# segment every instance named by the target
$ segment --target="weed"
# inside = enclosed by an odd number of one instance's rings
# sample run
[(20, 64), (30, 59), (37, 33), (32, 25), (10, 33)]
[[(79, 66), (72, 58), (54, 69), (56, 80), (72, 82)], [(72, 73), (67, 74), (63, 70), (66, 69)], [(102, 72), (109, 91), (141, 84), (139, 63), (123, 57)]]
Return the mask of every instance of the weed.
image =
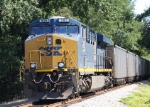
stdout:
[(150, 107), (150, 85), (146, 84), (143, 84), (139, 85), (139, 87), (135, 90), (137, 91), (128, 96), (120, 100), (120, 102), (124, 103), (125, 104), (129, 106), (127, 107)]

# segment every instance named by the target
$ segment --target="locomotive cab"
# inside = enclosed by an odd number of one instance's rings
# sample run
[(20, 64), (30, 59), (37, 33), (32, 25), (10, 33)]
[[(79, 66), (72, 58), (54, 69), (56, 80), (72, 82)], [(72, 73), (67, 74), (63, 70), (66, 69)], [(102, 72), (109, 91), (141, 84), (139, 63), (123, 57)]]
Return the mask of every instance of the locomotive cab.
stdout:
[(64, 68), (76, 67), (75, 64), (68, 64), (65, 59), (67, 52), (71, 52), (75, 58), (76, 62), (77, 60), (77, 52), (72, 52), (78, 50), (77, 49), (77, 41), (79, 34), (79, 25), (73, 24), (72, 20), (70, 23), (70, 19), (64, 18), (57, 18), (53, 17), (55, 18), (46, 19), (42, 19), (35, 21), (34, 22), (30, 24), (30, 27), (29, 36), (25, 42), (25, 59), (26, 59), (25, 63), (26, 69), (33, 69), (37, 71), (35, 72), (44, 72), (43, 69), (45, 70), (47, 69), (51, 71), (55, 70), (53, 69), (58, 69), (62, 68), (65, 70)]

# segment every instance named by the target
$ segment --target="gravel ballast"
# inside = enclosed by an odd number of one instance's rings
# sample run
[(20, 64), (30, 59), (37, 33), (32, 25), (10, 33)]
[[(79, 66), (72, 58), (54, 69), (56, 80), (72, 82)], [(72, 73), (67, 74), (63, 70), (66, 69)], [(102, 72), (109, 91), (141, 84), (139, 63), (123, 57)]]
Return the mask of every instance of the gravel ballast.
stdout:
[(128, 106), (124, 104), (119, 102), (119, 100), (125, 97), (135, 91), (133, 90), (138, 87), (139, 83), (138, 84), (134, 84), (127, 86), (121, 88), (110, 92), (108, 92), (104, 94), (88, 99), (75, 104), (70, 105), (67, 107), (126, 107)]
[[(124, 104), (119, 102), (119, 100), (120, 100), (133, 92), (138, 91), (134, 89), (137, 88), (139, 84), (150, 84), (150, 80), (146, 80), (148, 81), (143, 81), (135, 84), (129, 85), (113, 91), (108, 92), (104, 94), (96, 96), (92, 98), (90, 98), (86, 100), (80, 102), (67, 106), (68, 107), (126, 107), (128, 106)], [(28, 100), (24, 99), (26, 100), (22, 100), (11, 102), (4, 104), (0, 104), (0, 107), (11, 107), (16, 105), (23, 104), (28, 102), (32, 102), (32, 100)]]

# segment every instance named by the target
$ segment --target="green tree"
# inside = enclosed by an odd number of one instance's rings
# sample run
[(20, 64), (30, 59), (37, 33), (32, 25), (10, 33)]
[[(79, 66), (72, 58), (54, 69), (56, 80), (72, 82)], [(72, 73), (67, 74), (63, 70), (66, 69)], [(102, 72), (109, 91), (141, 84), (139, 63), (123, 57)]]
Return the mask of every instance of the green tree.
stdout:
[(140, 34), (140, 29), (142, 25), (142, 23), (135, 20), (135, 15), (133, 11), (134, 7), (134, 2), (132, 2), (129, 0), (112, 0), (114, 1), (102, 0), (104, 1), (99, 1), (100, 9), (99, 7), (97, 11), (91, 6), (89, 6), (88, 22), (87, 25), (88, 25), (93, 28), (97, 31), (111, 38), (114, 43), (124, 48), (137, 53), (139, 45), (138, 46), (137, 41), (141, 38)]
[(149, 20), (150, 12), (150, 7), (142, 13), (137, 15), (136, 18), (136, 20), (140, 21), (138, 22), (143, 22), (144, 23), (141, 29), (141, 38), (138, 42), (139, 44), (142, 48), (142, 52), (144, 52), (143, 57), (148, 58), (146, 59), (150, 59), (150, 54), (149, 56), (150, 50), (149, 52), (150, 46), (149, 42), (150, 44), (150, 18)]
[[(0, 101), (10, 100), (17, 96), (21, 96), (19, 95), (22, 91), (22, 87), (19, 85), (21, 84), (19, 81), (19, 70), (20, 62), (22, 59), (24, 51), (23, 50), (23, 45), (24, 43), (23, 38), (27, 33), (29, 23), (33, 20), (40, 17), (41, 15), (41, 10), (35, 6), (39, 5), (37, 0), (30, 0), (32, 1), (26, 0), (16, 0), (18, 1), (12, 0), (1, 0), (0, 3), (1, 8), (0, 9), (0, 42), (0, 85), (0, 92), (1, 98), (0, 96)], [(13, 91), (11, 90), (14, 89)]]

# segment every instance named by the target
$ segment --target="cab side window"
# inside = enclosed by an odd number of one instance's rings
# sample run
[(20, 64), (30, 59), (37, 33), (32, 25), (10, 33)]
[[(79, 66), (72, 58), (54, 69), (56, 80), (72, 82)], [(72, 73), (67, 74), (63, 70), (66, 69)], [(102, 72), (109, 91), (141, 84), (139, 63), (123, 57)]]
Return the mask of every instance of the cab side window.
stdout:
[(90, 40), (90, 31), (88, 29), (87, 34), (87, 40)]

